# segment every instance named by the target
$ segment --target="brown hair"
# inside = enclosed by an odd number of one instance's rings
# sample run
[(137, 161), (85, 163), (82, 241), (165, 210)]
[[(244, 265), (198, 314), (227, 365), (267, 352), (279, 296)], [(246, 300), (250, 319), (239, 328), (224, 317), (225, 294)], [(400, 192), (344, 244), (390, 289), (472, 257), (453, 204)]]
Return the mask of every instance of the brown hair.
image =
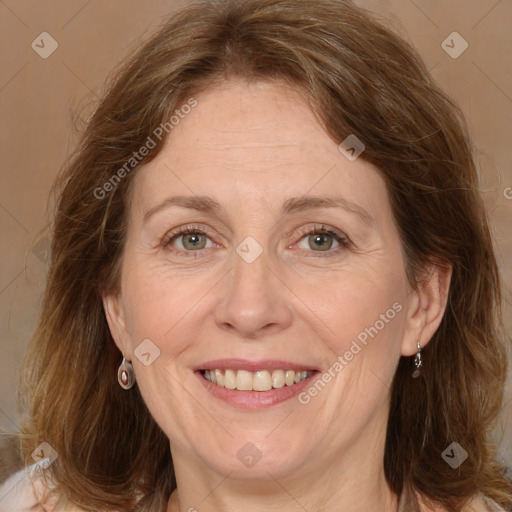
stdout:
[[(353, 133), (366, 145), (363, 157), (378, 167), (386, 182), (393, 212), (401, 236), (409, 280), (414, 287), (425, 264), (447, 261), (453, 268), (448, 305), (440, 327), (424, 351), (423, 377), (412, 380), (410, 358), (401, 358), (393, 384), (384, 465), (391, 489), (417, 507), (415, 493), (454, 512), (479, 490), (505, 507), (512, 507), (512, 487), (488, 437), (501, 407), (507, 365), (500, 309), (500, 281), (483, 203), (479, 195), (473, 152), (461, 112), (434, 83), (415, 51), (366, 12), (346, 0), (240, 0), (196, 3), (173, 17), (133, 56), (116, 71), (77, 148), (64, 167), (56, 187), (60, 194), (54, 222), (50, 269), (39, 323), (25, 359), (19, 394), (20, 405), (26, 412), (21, 437), (28, 464), (33, 448), (46, 441), (59, 453), (49, 470), (59, 486), (58, 491), (85, 508), (164, 511), (175, 482), (169, 442), (148, 411), (137, 387), (128, 392), (119, 387), (116, 376), (120, 353), (112, 339), (102, 307), (102, 291), (117, 289), (125, 235), (130, 184), (135, 171), (126, 173), (99, 199), (98, 195), (154, 131), (192, 96), (227, 78), (284, 81), (305, 92), (327, 133), (338, 143)], [(455, 472), (440, 455), (455, 440), (470, 454)], [(164, 136), (141, 162), (146, 164), (162, 149)]]

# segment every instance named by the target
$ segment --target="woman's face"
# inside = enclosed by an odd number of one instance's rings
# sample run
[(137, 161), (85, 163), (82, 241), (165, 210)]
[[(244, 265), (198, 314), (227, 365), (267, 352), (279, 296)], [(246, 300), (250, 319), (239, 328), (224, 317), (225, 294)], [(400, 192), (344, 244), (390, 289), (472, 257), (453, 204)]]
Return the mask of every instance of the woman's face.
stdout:
[[(393, 220), (385, 184), (376, 169), (361, 158), (349, 159), (326, 134), (301, 96), (283, 84), (227, 82), (195, 97), (196, 107), (183, 109), (166, 145), (154, 160), (137, 170), (129, 213), (129, 224), (119, 293), (104, 298), (109, 320), (117, 346), (134, 365), (137, 383), (151, 413), (170, 440), (174, 460), (225, 475), (231, 472), (242, 478), (294, 476), (335, 464), (345, 456), (378, 458), (383, 449), (391, 383), (400, 355), (413, 355), (418, 341), (420, 297), (408, 287), (398, 232)], [(203, 370), (209, 370), (226, 384), (208, 382)], [(298, 370), (314, 372), (305, 380), (292, 385), (302, 375)]]

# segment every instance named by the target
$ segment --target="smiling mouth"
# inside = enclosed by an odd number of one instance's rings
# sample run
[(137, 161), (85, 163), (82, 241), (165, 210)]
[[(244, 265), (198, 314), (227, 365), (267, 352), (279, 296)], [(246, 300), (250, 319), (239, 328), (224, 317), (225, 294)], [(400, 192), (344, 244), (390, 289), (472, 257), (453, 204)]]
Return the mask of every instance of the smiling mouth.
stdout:
[(255, 372), (251, 372), (246, 370), (216, 369), (202, 370), (200, 372), (204, 379), (222, 388), (233, 390), (246, 391), (268, 391), (285, 387), (291, 387), (311, 377), (318, 372), (315, 370), (302, 370), (298, 371), (278, 369), (272, 371), (266, 370), (260, 370)]

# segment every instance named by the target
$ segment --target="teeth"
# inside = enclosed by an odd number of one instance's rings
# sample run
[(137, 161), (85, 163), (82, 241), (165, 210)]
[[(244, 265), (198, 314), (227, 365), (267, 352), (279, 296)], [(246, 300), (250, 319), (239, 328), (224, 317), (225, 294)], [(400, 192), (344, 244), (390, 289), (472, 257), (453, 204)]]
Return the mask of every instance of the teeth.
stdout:
[(291, 386), (302, 381), (311, 376), (314, 372), (305, 370), (299, 371), (278, 369), (271, 372), (266, 370), (261, 370), (253, 373), (245, 370), (225, 370), (213, 369), (203, 371), (204, 378), (219, 386), (229, 389), (236, 389), (242, 391), (267, 391), (273, 388), (281, 388), (285, 386)]
[(217, 385), (224, 386), (224, 376), (220, 370), (216, 369), (214, 373)]
[(287, 370), (285, 376), (285, 382), (287, 386), (290, 386), (294, 384), (294, 382), (295, 372), (292, 370)]
[(272, 386), (275, 388), (279, 388), (284, 387), (285, 383), (285, 372), (282, 370), (274, 370), (272, 373)]
[(253, 380), (251, 372), (250, 372), (243, 370), (238, 370), (236, 377), (236, 388), (239, 390), (252, 390), (252, 380)]
[(252, 379), (252, 389), (256, 391), (267, 391), (272, 389), (272, 378), (269, 372), (265, 370), (260, 370), (262, 371), (257, 371), (254, 375)]
[(235, 372), (232, 370), (226, 370), (224, 376), (224, 387), (228, 389), (235, 389), (236, 387), (236, 379)]

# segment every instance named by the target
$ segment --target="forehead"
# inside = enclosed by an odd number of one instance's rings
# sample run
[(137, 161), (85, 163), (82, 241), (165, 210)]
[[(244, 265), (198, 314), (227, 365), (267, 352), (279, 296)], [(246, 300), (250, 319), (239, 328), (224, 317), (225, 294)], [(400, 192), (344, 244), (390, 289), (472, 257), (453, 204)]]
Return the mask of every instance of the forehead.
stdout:
[(310, 193), (342, 192), (346, 197), (364, 207), (386, 207), (387, 196), (384, 183), (375, 167), (361, 158), (351, 162), (339, 151), (337, 142), (331, 139), (313, 113), (303, 93), (284, 83), (270, 82), (247, 83), (243, 81), (232, 80), (211, 88), (194, 97), (197, 104), (172, 130), (164, 147), (154, 160), (139, 169), (135, 177), (134, 198), (140, 208), (149, 207), (170, 193), (216, 195), (220, 202), (234, 203), (242, 198), (244, 202), (252, 202), (255, 206), (282, 200), (284, 196), (300, 196)]

